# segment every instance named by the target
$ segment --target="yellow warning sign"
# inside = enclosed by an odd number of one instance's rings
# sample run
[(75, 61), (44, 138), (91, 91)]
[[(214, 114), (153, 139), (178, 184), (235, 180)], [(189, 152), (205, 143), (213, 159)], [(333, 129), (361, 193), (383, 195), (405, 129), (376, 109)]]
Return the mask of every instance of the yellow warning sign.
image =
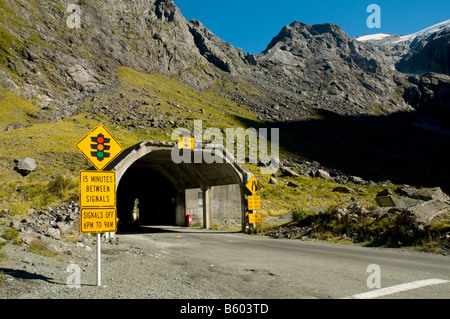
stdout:
[(253, 194), (255, 194), (262, 188), (262, 184), (254, 177), (252, 177), (252, 179), (246, 184), (246, 188)]
[(118, 143), (107, 129), (101, 124), (100, 124), (90, 132), (81, 140), (75, 145), (80, 151), (91, 163), (97, 170), (101, 171), (117, 157), (123, 150), (122, 146)]
[(80, 212), (80, 233), (98, 233), (113, 232), (117, 232), (117, 212), (116, 208), (82, 208)]
[(79, 171), (79, 186), (80, 196), (79, 207), (116, 207), (116, 175), (114, 171)]
[(180, 136), (178, 142), (178, 148), (181, 149), (194, 149), (195, 145), (194, 138)]
[(248, 215), (249, 217), (249, 222), (250, 224), (255, 223), (262, 223), (262, 214), (250, 214)]
[(261, 203), (261, 197), (259, 196), (248, 196), (248, 210), (259, 210), (262, 208)]

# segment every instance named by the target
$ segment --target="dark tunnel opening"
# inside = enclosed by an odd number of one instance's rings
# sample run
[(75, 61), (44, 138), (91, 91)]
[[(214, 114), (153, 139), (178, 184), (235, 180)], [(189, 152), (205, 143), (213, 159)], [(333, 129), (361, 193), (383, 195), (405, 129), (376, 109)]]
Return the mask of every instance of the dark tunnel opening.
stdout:
[(176, 221), (176, 188), (164, 175), (157, 171), (147, 168), (139, 167), (132, 165), (126, 172), (120, 181), (117, 191), (117, 212), (119, 221), (118, 224), (118, 232), (126, 225), (175, 225)]

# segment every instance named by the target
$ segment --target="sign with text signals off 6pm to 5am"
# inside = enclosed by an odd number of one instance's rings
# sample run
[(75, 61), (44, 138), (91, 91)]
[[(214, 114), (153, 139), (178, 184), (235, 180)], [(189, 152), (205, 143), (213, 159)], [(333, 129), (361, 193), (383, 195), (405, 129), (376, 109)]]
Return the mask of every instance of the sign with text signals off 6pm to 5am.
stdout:
[(101, 171), (117, 157), (123, 150), (122, 146), (119, 144), (106, 128), (106, 127), (100, 124), (90, 132), (81, 140), (75, 145), (80, 151), (91, 163), (97, 170)]

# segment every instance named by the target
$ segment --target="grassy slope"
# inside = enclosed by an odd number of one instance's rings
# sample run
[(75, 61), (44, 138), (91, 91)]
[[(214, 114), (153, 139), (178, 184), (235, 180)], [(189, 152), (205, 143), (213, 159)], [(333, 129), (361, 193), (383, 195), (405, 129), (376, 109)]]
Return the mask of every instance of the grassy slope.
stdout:
[[(104, 124), (125, 149), (145, 139), (169, 141), (171, 133), (175, 127), (139, 129), (132, 131), (121, 125), (113, 124), (107, 115), (97, 112), (88, 112), (94, 107), (107, 106), (120, 99), (118, 95), (127, 96), (123, 103), (141, 99), (149, 102), (139, 106), (139, 112), (162, 115), (164, 120), (176, 120), (192, 131), (194, 120), (203, 120), (203, 130), (209, 127), (226, 128), (246, 127), (242, 120), (246, 120), (257, 125), (264, 125), (256, 120), (256, 116), (231, 101), (219, 96), (218, 92), (219, 84), (209, 92), (198, 92), (181, 84), (175, 80), (159, 74), (153, 75), (144, 74), (123, 67), (117, 71), (118, 85), (109, 92), (104, 92), (93, 101), (84, 102), (85, 112), (55, 123), (37, 124), (20, 129), (0, 132), (0, 207), (22, 206), (23, 210), (44, 201), (36, 201), (33, 195), (15, 194), (14, 189), (18, 185), (30, 185), (28, 194), (36, 194), (36, 190), (52, 180), (51, 175), (60, 174), (73, 179), (75, 189), (78, 171), (90, 166), (88, 162), (74, 146), (79, 140), (99, 123)], [(353, 196), (331, 192), (337, 184), (314, 178), (301, 177), (295, 178), (288, 177), (284, 178), (297, 184), (299, 188), (285, 187), (281, 177), (278, 185), (269, 185), (269, 175), (259, 175), (259, 168), (255, 165), (247, 165), (262, 182), (264, 186), (260, 193), (263, 199), (264, 207), (263, 212), (265, 216), (282, 214), (297, 206), (312, 208), (339, 205), (348, 205), (352, 199), (368, 205), (374, 205), (374, 197), (379, 188), (367, 188)], [(20, 157), (33, 157), (38, 161), (38, 169), (27, 177), (22, 177), (13, 170), (13, 160)], [(26, 113), (37, 109), (30, 102), (21, 100), (18, 108), (9, 108), (15, 111), (8, 121), (14, 119), (26, 124)], [(282, 154), (289, 155), (285, 151), (281, 150)], [(4, 106), (8, 100), (3, 99)], [(15, 200), (10, 199), (15, 196)]]

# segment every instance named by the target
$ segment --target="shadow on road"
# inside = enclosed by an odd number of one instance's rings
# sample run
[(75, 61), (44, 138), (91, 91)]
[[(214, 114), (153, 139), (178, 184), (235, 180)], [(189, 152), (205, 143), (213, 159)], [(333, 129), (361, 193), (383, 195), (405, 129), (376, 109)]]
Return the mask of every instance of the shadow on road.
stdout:
[(207, 230), (202, 228), (192, 227), (168, 226), (164, 225), (158, 226), (154, 226), (134, 224), (128, 223), (124, 224), (118, 223), (118, 229), (117, 234), (120, 235), (150, 234), (155, 233), (197, 233), (195, 232), (207, 234), (232, 233), (241, 233), (240, 229), (237, 231), (229, 230)]
[(4, 268), (0, 268), (0, 273), (3, 274), (11, 276), (18, 279), (35, 280), (40, 280), (45, 281), (49, 283), (61, 285), (63, 284), (54, 281), (50, 278), (39, 274), (34, 273), (34, 274), (27, 271), (14, 269)]

